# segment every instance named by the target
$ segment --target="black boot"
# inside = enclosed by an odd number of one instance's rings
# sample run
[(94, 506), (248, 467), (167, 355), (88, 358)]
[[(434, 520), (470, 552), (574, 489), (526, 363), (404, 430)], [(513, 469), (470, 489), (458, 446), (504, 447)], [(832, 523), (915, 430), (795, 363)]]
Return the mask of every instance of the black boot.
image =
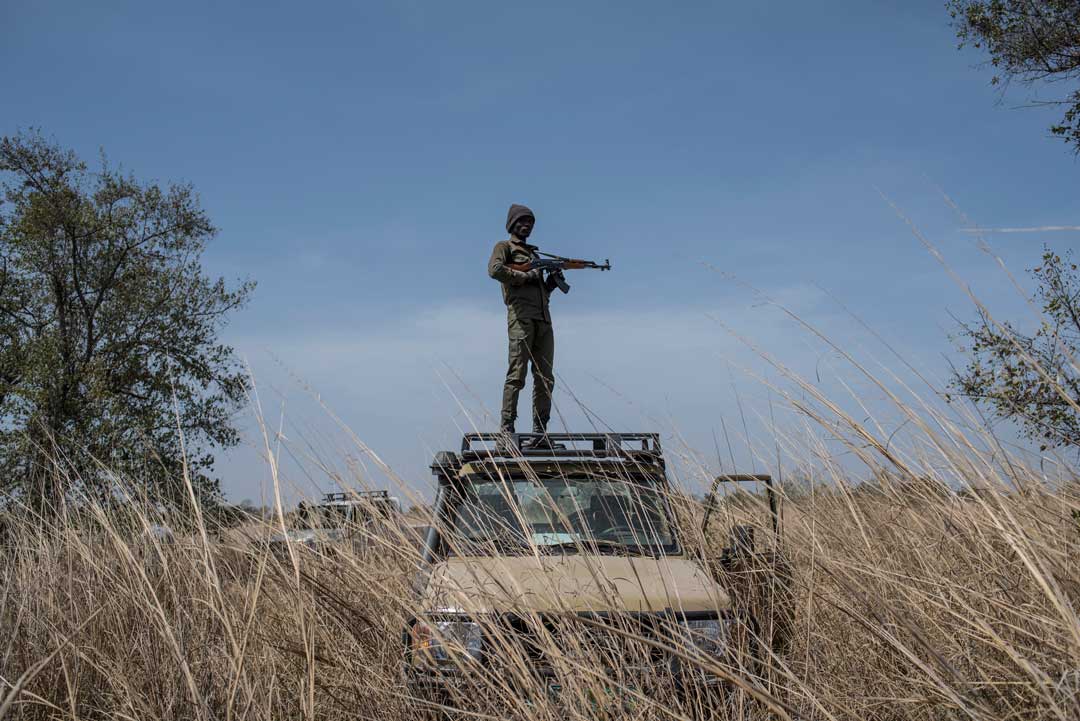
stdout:
[(539, 451), (548, 451), (565, 450), (566, 446), (560, 443), (553, 443), (545, 430), (534, 431), (537, 436), (530, 439), (527, 445), (523, 444), (528, 450)]

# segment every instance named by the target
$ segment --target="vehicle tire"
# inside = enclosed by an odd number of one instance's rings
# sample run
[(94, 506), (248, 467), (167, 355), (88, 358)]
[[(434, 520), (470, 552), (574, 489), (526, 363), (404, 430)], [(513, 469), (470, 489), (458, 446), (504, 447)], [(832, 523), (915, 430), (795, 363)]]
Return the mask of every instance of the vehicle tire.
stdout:
[(446, 694), (425, 685), (409, 684), (410, 705), (416, 713), (415, 717), (427, 721), (450, 721), (453, 717), (452, 712), (445, 708), (448, 704)]
[[(745, 695), (727, 683), (706, 683), (703, 677), (691, 672), (678, 679), (676, 693), (681, 712), (695, 721), (711, 721), (715, 719), (736, 719), (745, 717), (749, 705)], [(738, 713), (742, 708), (743, 714)]]

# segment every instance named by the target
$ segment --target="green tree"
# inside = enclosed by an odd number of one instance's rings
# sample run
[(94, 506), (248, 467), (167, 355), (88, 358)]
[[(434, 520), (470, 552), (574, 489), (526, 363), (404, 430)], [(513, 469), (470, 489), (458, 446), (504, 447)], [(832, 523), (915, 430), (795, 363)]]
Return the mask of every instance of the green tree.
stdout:
[[(985, 50), (998, 73), (991, 82), (997, 83), (1014, 79), (1030, 84), (1062, 82), (1075, 82), (1080, 75), (1080, 4), (1074, 0), (949, 0), (948, 7), (962, 47), (968, 45)], [(1061, 121), (1051, 127), (1051, 132), (1062, 138), (1080, 153), (1080, 90), (1073, 90), (1066, 97), (1040, 103), (1065, 106), (1066, 110)]]
[(1024, 334), (1009, 323), (998, 323), (981, 310), (977, 322), (960, 326), (970, 359), (966, 368), (954, 372), (952, 387), (955, 392), (987, 408), (994, 417), (1016, 421), (1027, 437), (1039, 441), (1043, 450), (1051, 446), (1080, 446), (1080, 273), (1069, 255), (1064, 257), (1046, 249), (1040, 265), (1031, 271), (1038, 284), (1034, 299), (1042, 308), (1042, 322), (1032, 334)]
[(234, 446), (239, 439), (232, 420), (246, 393), (246, 379), (232, 349), (217, 337), (230, 312), (246, 303), (254, 285), (243, 281), (230, 288), (223, 279), (210, 279), (201, 269), (201, 252), (216, 233), (191, 186), (146, 184), (109, 166), (105, 159), (94, 173), (76, 155), (32, 132), (0, 139), (0, 172), (4, 200), (0, 202), (0, 492), (29, 499), (39, 508), (50, 509), (74, 492), (108, 497), (119, 477), (144, 489), (162, 503), (182, 499), (184, 464), (198, 493), (207, 501), (219, 498), (218, 482), (213, 477), (213, 448)]

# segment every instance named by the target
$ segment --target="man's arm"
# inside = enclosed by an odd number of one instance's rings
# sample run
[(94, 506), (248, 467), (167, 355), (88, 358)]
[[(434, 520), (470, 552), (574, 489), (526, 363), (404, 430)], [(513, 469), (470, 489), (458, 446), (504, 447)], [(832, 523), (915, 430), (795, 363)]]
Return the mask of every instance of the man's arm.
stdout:
[(529, 280), (529, 274), (508, 267), (509, 253), (508, 243), (501, 241), (494, 246), (488, 265), (488, 273), (490, 277), (503, 283), (514, 286), (520, 286)]

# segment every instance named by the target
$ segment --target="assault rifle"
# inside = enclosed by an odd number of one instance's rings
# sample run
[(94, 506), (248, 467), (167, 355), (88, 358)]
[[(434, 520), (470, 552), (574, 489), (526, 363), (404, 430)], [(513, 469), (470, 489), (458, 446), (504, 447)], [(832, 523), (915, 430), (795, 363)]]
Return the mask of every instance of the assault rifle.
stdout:
[(561, 271), (590, 268), (603, 271), (611, 269), (611, 264), (607, 258), (603, 264), (588, 260), (569, 258), (539, 251), (535, 246), (526, 246), (535, 254), (544, 257), (525, 263), (507, 264), (508, 268), (522, 272), (528, 272), (534, 270), (546, 271), (550, 273), (556, 285), (564, 294), (569, 292), (570, 288)]

